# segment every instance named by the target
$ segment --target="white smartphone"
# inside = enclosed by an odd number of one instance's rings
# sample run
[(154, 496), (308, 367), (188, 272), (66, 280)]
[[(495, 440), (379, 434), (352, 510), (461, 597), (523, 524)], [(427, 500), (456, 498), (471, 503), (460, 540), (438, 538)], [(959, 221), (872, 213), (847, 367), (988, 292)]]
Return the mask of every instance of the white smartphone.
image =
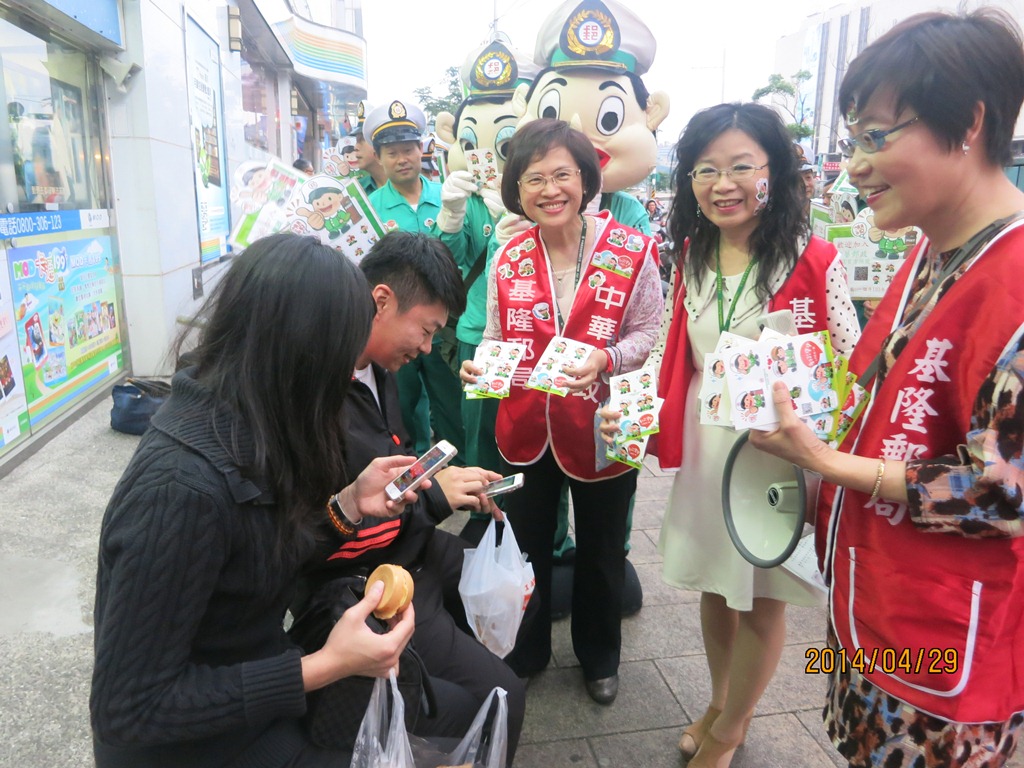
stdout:
[(385, 492), (392, 501), (399, 501), (405, 492), (416, 489), (423, 481), (429, 478), (445, 466), (457, 453), (457, 449), (447, 441), (441, 440), (431, 448), (403, 473), (385, 487)]
[(484, 488), (483, 493), (486, 497), (493, 497), (516, 490), (522, 487), (523, 483), (523, 473), (517, 473), (502, 478), (489, 484)]

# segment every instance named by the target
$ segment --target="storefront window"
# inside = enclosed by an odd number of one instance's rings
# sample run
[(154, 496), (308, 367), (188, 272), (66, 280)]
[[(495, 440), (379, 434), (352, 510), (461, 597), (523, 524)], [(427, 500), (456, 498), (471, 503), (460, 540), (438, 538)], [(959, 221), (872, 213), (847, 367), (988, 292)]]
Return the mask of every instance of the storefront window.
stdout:
[(7, 141), (0, 134), (0, 196), (5, 212), (23, 212), (107, 208), (102, 182), (102, 160), (98, 114), (90, 98), (90, 69), (86, 55), (54, 38), (46, 41), (13, 25), (0, 10), (0, 95), (6, 108), (8, 127)]
[(278, 89), (276, 73), (259, 64), (247, 61), (244, 56), (241, 60), (241, 74), (243, 109), (246, 114), (244, 133), (246, 142), (269, 153), (280, 157), (279, 123), (278, 112)]

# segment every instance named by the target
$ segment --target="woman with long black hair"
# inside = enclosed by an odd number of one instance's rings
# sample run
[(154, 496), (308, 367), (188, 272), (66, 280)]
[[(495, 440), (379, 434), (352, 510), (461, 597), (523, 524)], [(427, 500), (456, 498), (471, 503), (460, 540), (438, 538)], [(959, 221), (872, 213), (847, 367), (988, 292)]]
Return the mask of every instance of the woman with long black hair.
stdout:
[(344, 478), (342, 407), (358, 355), (366, 344), (374, 309), (366, 279), (340, 253), (309, 238), (278, 234), (258, 241), (237, 258), (203, 309), (200, 340), (172, 381), (172, 395), (153, 420), (111, 498), (102, 523), (95, 614), (95, 660), (91, 704), (96, 766), (320, 766), (348, 764), (341, 754), (312, 747), (298, 722), (306, 707), (305, 694), (351, 674), (386, 676), (414, 631), (412, 608), (394, 621), (390, 632), (378, 636), (364, 622), (381, 596), (377, 586), (341, 618), (322, 649), (304, 656), (289, 641), (282, 626), (296, 574), (312, 551), (314, 525), (325, 517), (328, 502), (353, 516), (394, 514), (383, 487), (414, 459), (398, 456), (376, 460), (356, 478)]

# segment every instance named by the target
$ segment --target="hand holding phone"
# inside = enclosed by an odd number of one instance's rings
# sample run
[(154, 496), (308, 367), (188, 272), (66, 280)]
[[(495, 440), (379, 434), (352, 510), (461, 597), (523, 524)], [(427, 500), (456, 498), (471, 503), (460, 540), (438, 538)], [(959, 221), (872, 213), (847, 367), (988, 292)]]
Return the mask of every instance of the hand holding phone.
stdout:
[(404, 472), (384, 488), (389, 499), (396, 501), (400, 500), (405, 492), (414, 490), (425, 480), (429, 478), (445, 466), (457, 453), (457, 449), (447, 441), (442, 440), (437, 443)]
[(483, 495), (487, 497), (493, 497), (507, 493), (521, 488), (523, 484), (523, 473), (517, 473), (502, 478), (487, 485), (483, 491)]

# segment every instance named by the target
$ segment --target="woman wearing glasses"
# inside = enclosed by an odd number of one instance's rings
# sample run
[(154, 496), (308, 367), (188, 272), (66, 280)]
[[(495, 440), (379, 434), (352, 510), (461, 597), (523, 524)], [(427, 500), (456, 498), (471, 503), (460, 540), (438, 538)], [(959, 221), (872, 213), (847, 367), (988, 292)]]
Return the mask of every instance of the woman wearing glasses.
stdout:
[(1024, 52), (1019, 29), (1006, 17), (988, 8), (965, 16), (931, 13), (910, 17), (873, 43), (851, 64), (838, 95), (851, 137), (842, 142), (851, 180), (874, 211), (876, 225), (888, 230), (916, 224), (925, 234), (877, 308), (852, 358), (851, 369), (861, 374), (877, 362), (871, 406), (838, 453), (819, 442), (790, 414), (786, 393), (772, 393), (784, 416), (777, 431), (750, 438), (756, 446), (817, 472), (839, 488), (830, 507), (818, 507), (829, 518), (828, 541), (820, 552), (830, 580), (830, 652), (837, 662), (831, 671), (824, 717), (830, 739), (851, 766), (1003, 766), (1016, 748), (1024, 721), (1024, 528), (1022, 438), (1024, 431), (1024, 313), (1020, 277), (1024, 272), (1024, 196), (1002, 173), (1024, 94)]
[(678, 271), (673, 271), (672, 310), (666, 310), (665, 343), (659, 386), (664, 402), (656, 450), (663, 469), (678, 469), (662, 527), (663, 580), (677, 588), (701, 591), (701, 621), (712, 694), (705, 714), (685, 729), (678, 746), (693, 766), (727, 766), (778, 663), (785, 638), (784, 605), (820, 605), (816, 591), (781, 568), (759, 569), (746, 562), (731, 543), (724, 521), (720, 499), (723, 467), (737, 436), (734, 430), (700, 424), (698, 394), (702, 386), (704, 355), (714, 351), (723, 331), (757, 339), (759, 316), (775, 310), (792, 310), (798, 331), (829, 330), (836, 350), (849, 352), (860, 332), (848, 291), (843, 266), (834, 247), (808, 234), (802, 181), (790, 138), (775, 111), (757, 104), (722, 104), (697, 113), (686, 127), (677, 146), (676, 194), (669, 225), (674, 242), (688, 242)]
[[(504, 459), (525, 475), (524, 488), (508, 497), (505, 509), (519, 542), (533, 563), (539, 609), (535, 620), (524, 625), (508, 663), (522, 676), (543, 671), (551, 657), (551, 589), (552, 549), (560, 491), (567, 477), (576, 510), (587, 510), (574, 520), (577, 543), (573, 588), (572, 623), (573, 647), (582, 667), (588, 693), (597, 702), (610, 705), (617, 693), (627, 508), (636, 484), (636, 471), (619, 462), (599, 470), (594, 459), (605, 452), (603, 442), (595, 440), (594, 410), (608, 394), (607, 376), (637, 369), (644, 363), (655, 340), (663, 302), (654, 240), (613, 220), (607, 212), (583, 214), (601, 188), (599, 156), (585, 135), (562, 121), (541, 118), (519, 129), (511, 140), (500, 191), (507, 209), (536, 223), (506, 243), (494, 256), (488, 283), (488, 315), (484, 339), (522, 342), (529, 348), (514, 377), (511, 395), (500, 403), (496, 428), (498, 446)], [(523, 387), (553, 336), (562, 336), (597, 348), (580, 362), (563, 368), (570, 394), (563, 398)], [(473, 381), (482, 371), (467, 360), (462, 366), (463, 381)]]

